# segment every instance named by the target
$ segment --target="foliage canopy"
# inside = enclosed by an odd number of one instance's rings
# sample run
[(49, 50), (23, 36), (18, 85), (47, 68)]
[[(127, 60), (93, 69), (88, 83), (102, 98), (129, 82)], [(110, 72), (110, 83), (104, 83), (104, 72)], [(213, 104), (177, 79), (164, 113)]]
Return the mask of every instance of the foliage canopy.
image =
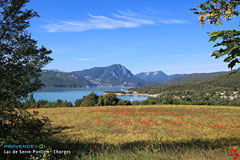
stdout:
[(42, 46), (40, 49), (37, 45), (37, 41), (31, 38), (31, 34), (26, 30), (30, 25), (30, 19), (34, 17), (38, 17), (38, 14), (32, 10), (27, 9), (23, 10), (28, 0), (0, 0), (0, 99), (1, 109), (4, 105), (8, 107), (12, 106), (16, 107), (19, 100), (27, 96), (31, 92), (36, 90), (40, 88), (41, 84), (39, 78), (42, 67), (47, 64), (52, 60), (48, 55), (51, 51)]
[[(234, 17), (238, 16), (240, 12), (239, 11), (240, 0), (208, 0), (203, 3), (199, 5), (198, 4), (198, 9), (196, 8), (190, 9), (196, 11), (193, 13), (200, 15), (199, 17), (199, 21), (201, 25), (204, 25), (206, 20), (208, 20), (210, 24), (221, 25), (223, 24), (223, 20), (225, 20), (229, 21)], [(210, 41), (214, 42), (218, 39), (220, 41), (213, 46), (216, 47), (221, 47), (221, 48), (213, 52), (212, 56), (216, 58), (225, 57), (224, 62), (228, 62), (228, 67), (232, 69), (239, 63), (240, 63), (240, 31), (238, 27), (237, 29), (227, 30), (218, 31), (210, 33), (208, 33), (210, 37)]]
[[(47, 131), (45, 127), (50, 124), (48, 118), (36, 118), (37, 113), (31, 114), (22, 108), (21, 101), (28, 96), (28, 94), (40, 88), (41, 84), (39, 78), (42, 68), (52, 60), (48, 55), (52, 52), (44, 47), (37, 47), (37, 41), (31, 38), (31, 34), (26, 30), (30, 25), (30, 20), (34, 17), (38, 17), (37, 13), (30, 9), (24, 9), (29, 0), (0, 0), (0, 144), (33, 144), (36, 142), (40, 142), (47, 138), (50, 134), (49, 130)], [(0, 159), (21, 159), (26, 158), (31, 155), (13, 155), (0, 155)], [(29, 102), (34, 103), (34, 100)]]

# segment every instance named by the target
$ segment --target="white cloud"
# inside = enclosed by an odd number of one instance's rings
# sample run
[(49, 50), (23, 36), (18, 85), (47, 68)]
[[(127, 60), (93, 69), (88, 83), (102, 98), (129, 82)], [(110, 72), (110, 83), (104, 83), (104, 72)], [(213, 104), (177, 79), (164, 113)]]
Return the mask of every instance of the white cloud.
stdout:
[(123, 11), (119, 10), (117, 11), (122, 15), (123, 15), (131, 17), (139, 16), (139, 14), (131, 11), (131, 10), (128, 9), (127, 11)]
[(168, 24), (184, 24), (188, 21), (184, 20), (172, 19), (168, 19), (170, 20), (160, 20), (159, 23)]
[(97, 59), (84, 58), (77, 58), (78, 61), (95, 61)]
[(66, 21), (60, 20), (57, 22), (50, 23), (42, 27), (46, 28), (47, 32), (78, 32), (90, 30), (112, 29), (123, 28), (134, 28), (139, 27), (145, 25), (153, 25), (158, 23), (169, 24), (182, 24), (186, 22), (182, 20), (173, 19), (165, 20), (156, 20), (152, 17), (148, 17), (144, 15), (130, 11), (131, 10), (124, 11), (118, 10), (117, 14), (113, 14), (110, 18), (110, 16), (96, 15), (88, 14), (88, 19), (84, 21)]

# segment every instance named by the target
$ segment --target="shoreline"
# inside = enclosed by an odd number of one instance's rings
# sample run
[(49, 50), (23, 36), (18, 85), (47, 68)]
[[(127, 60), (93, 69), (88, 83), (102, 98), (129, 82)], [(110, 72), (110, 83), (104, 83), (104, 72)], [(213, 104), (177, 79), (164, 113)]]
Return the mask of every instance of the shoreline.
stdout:
[(104, 91), (104, 95), (109, 94), (114, 94), (118, 96), (132, 96), (136, 95), (141, 96), (156, 97), (161, 94), (151, 94), (137, 93), (105, 93)]

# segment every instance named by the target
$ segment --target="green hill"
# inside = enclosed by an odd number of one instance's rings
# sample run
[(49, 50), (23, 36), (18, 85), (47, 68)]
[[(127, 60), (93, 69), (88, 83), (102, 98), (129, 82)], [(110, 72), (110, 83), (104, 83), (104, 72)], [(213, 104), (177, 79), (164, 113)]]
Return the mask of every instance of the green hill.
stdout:
[(178, 77), (177, 77), (166, 82), (166, 84), (176, 84), (189, 82), (203, 80), (211, 79), (219, 76), (227, 74), (229, 72), (215, 72), (211, 73), (195, 73), (191, 74)]
[(95, 85), (85, 79), (81, 77), (71, 73), (60, 72), (58, 71), (49, 70), (45, 70), (43, 71), (42, 71), (40, 79), (44, 85), (45, 86), (63, 87), (86, 87), (93, 86)]
[(216, 94), (216, 92), (224, 92), (224, 91), (229, 93), (231, 92), (240, 91), (240, 72), (233, 74), (227, 74), (214, 78), (208, 80), (204, 80), (191, 82), (179, 84), (172, 84), (154, 85), (141, 87), (130, 89), (131, 91), (135, 91), (139, 93), (146, 93), (153, 94), (166, 93), (178, 95), (182, 95), (185, 93), (196, 93), (203, 92), (207, 93)]

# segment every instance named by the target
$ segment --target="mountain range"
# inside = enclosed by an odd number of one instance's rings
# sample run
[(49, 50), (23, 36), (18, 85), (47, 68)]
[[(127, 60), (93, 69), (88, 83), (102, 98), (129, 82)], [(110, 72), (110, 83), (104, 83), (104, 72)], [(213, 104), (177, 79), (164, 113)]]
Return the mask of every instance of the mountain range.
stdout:
[(56, 70), (43, 70), (40, 78), (44, 86), (65, 87), (80, 87), (103, 86), (123, 86), (136, 87), (150, 85), (163, 84), (167, 83), (174, 84), (197, 80), (204, 80), (216, 77), (228, 73), (226, 72), (205, 73), (189, 74), (180, 74), (168, 75), (161, 71), (153, 72), (143, 72), (135, 75), (129, 70), (125, 67), (119, 64), (115, 64), (105, 67), (96, 67), (79, 71), (67, 72), (63, 72)]
[(142, 72), (138, 74), (136, 74), (136, 76), (144, 80), (145, 81), (145, 85), (159, 84), (163, 84), (170, 80), (171, 80), (178, 77), (182, 77), (188, 74), (180, 74), (168, 75), (161, 71), (156, 71), (158, 72)]
[[(240, 89), (240, 72), (232, 73), (234, 74), (229, 74), (229, 72), (224, 72), (228, 74), (225, 74), (219, 71), (219, 74), (215, 73), (209, 74), (207, 74), (210, 78), (209, 79), (205, 79), (199, 80), (187, 81), (185, 83), (170, 84), (158, 85), (152, 85), (134, 88), (130, 89), (130, 91), (134, 91), (140, 93), (157, 94), (181, 96), (186, 95), (195, 95), (193, 94), (198, 93), (197, 97), (201, 97), (203, 94), (207, 94), (209, 96), (219, 95), (226, 96), (234, 96), (239, 95)], [(187, 79), (188, 80), (189, 76), (190, 75), (186, 75)], [(206, 75), (205, 73), (204, 75), (203, 73), (203, 77)], [(190, 76), (195, 75), (194, 73)], [(216, 76), (216, 75), (220, 75), (216, 77), (213, 77)]]
[(211, 73), (196, 73), (185, 75), (186, 76), (177, 77), (166, 82), (168, 84), (176, 84), (189, 82), (202, 80), (206, 80), (218, 77), (226, 74), (230, 72), (213, 72)]

